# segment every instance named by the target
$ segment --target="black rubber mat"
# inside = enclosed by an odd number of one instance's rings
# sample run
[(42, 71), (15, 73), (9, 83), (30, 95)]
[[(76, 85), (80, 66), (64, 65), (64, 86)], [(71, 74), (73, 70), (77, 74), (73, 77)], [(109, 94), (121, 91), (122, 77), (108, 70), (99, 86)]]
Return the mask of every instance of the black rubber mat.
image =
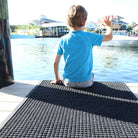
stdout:
[(93, 86), (86, 89), (82, 89), (70, 88), (60, 85), (51, 85), (49, 81), (42, 81), (40, 85), (33, 91), (31, 93), (23, 104), (7, 122), (2, 128), (0, 132), (0, 138), (121, 138), (138, 138), (138, 103), (137, 99), (124, 83), (116, 82), (95, 82)]

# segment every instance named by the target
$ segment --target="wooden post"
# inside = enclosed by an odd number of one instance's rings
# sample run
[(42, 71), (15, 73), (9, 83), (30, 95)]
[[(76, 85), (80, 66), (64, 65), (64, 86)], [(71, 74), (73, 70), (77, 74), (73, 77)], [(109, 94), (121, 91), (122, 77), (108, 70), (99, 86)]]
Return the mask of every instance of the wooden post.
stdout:
[(13, 78), (13, 73), (12, 60), (11, 51), (10, 34), (10, 30), (8, 16), (8, 7), (7, 0), (0, 0), (0, 88), (10, 85), (14, 83)]

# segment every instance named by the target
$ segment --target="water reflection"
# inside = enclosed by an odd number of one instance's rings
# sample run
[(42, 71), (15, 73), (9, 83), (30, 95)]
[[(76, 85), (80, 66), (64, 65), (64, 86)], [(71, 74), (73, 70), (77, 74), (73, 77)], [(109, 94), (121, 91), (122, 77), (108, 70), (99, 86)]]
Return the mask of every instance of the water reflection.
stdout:
[(137, 63), (138, 57), (138, 47), (113, 47), (103, 46), (101, 47), (95, 47), (93, 52), (94, 56), (94, 70), (93, 70), (95, 74), (95, 79), (103, 81), (103, 80), (110, 81), (115, 81), (132, 82), (138, 82), (138, 78), (135, 77), (136, 73), (138, 76), (138, 61)]
[(115, 62), (119, 59), (118, 58), (114, 58), (110, 56), (105, 56), (103, 63), (104, 62), (105, 63), (104, 68), (110, 68), (114, 69), (118, 64)]

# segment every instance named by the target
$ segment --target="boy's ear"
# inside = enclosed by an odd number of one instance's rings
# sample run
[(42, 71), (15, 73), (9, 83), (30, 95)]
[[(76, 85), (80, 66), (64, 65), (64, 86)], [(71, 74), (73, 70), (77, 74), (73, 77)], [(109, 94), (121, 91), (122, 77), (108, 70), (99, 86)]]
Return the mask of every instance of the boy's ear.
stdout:
[(84, 27), (86, 23), (86, 19), (83, 23), (83, 25)]

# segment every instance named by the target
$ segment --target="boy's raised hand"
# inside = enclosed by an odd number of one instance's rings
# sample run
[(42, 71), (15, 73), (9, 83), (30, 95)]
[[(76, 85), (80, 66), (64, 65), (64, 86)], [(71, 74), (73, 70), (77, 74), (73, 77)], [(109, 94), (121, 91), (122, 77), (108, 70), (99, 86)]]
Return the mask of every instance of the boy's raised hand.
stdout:
[(103, 36), (103, 38), (102, 42), (104, 42), (112, 40), (113, 37), (112, 32), (112, 23), (113, 17), (111, 16), (105, 16), (104, 21), (103, 19), (103, 24), (102, 25), (106, 28), (106, 32)]
[(111, 27), (113, 18), (112, 16), (105, 16), (103, 22), (103, 24), (102, 24), (105, 28), (110, 27)]

